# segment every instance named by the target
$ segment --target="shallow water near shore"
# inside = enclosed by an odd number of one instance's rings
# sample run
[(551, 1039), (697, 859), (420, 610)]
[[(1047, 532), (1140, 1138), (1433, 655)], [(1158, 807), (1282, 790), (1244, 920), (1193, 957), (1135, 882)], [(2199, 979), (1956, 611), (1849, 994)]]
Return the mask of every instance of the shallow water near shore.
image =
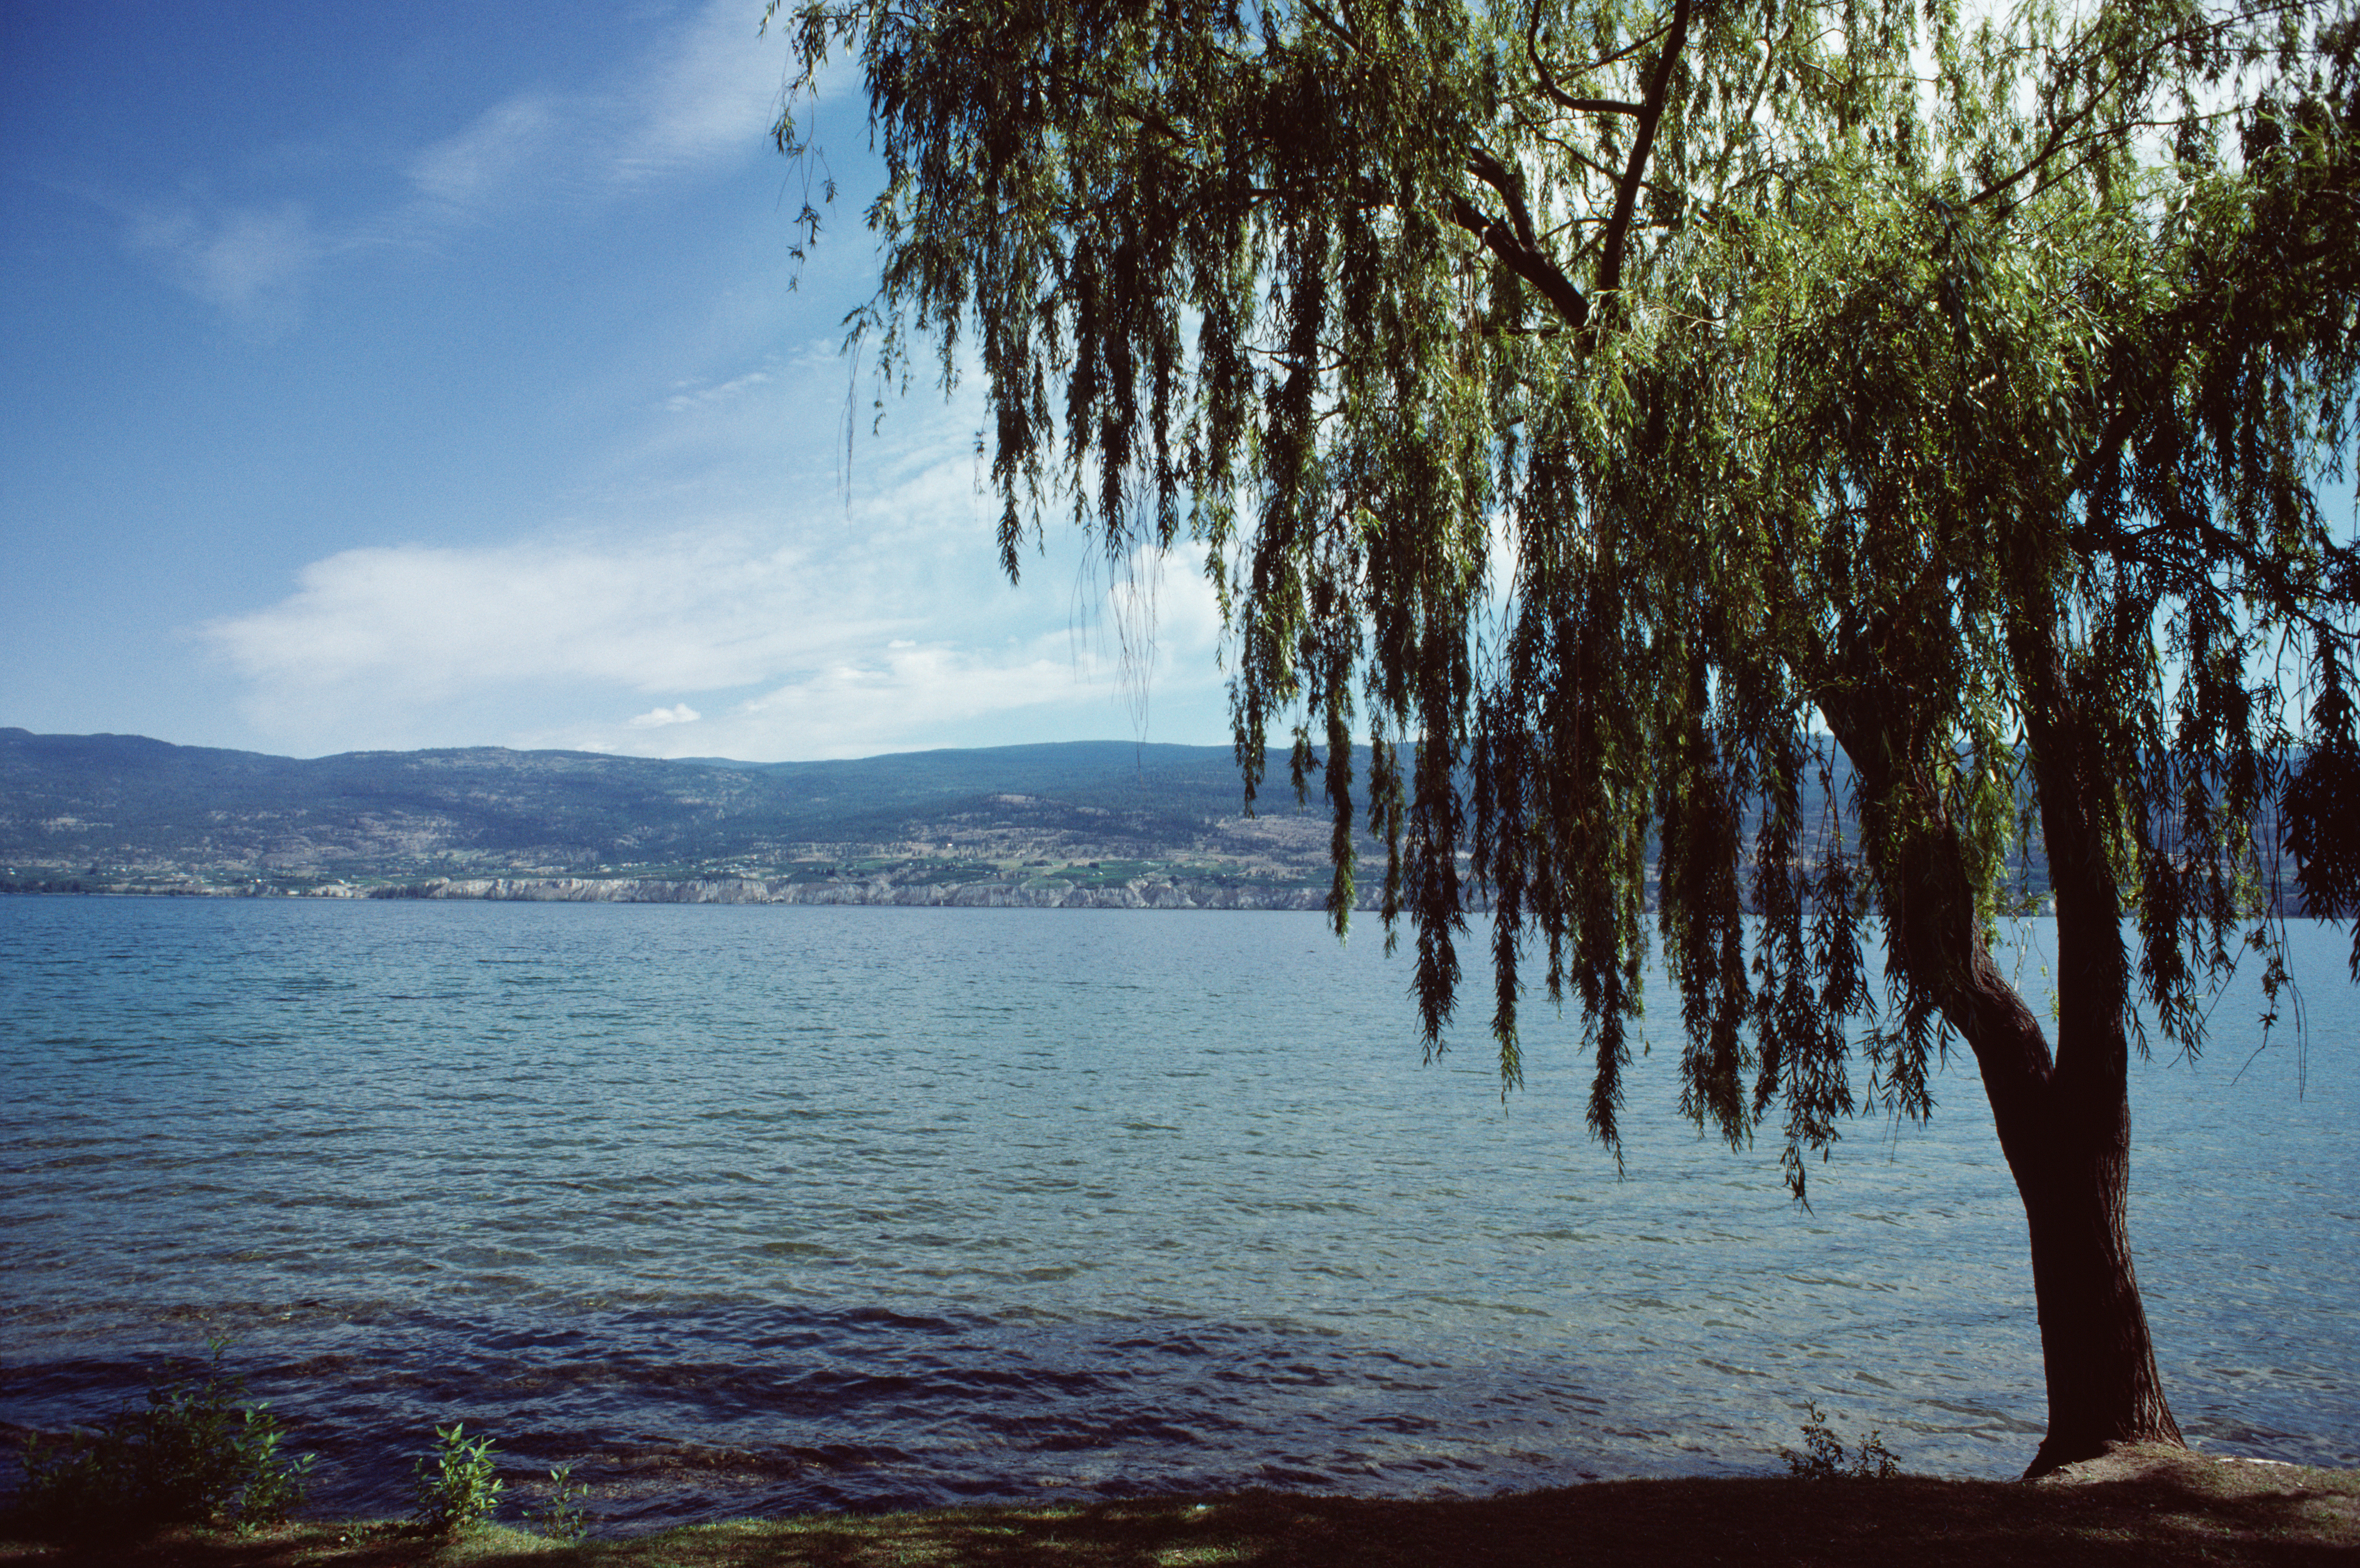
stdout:
[[(1627, 1109), (1627, 1181), (1586, 1137), (1576, 1030), (1531, 1003), (1526, 1088), (1502, 1101), (1473, 987), (1459, 1048), (1422, 1066), (1402, 959), (1387, 960), (1372, 921), (1340, 951), (1314, 915), (11, 898), (0, 914), (0, 1420), (43, 1429), (96, 1418), (213, 1334), (321, 1461), (320, 1508), (398, 1513), (431, 1424), (464, 1419), (526, 1469), (573, 1461), (607, 1528), (804, 1509), (1268, 1486), (1355, 1494), (1480, 1493), (1594, 1476), (1763, 1472), (1814, 1399), (1852, 1434), (1875, 1426), (1913, 1471), (2012, 1475), (2036, 1446), (2045, 1411), (2022, 1223), (1969, 1062), (1943, 1073), (1930, 1127), (1853, 1122), (1803, 1212), (1787, 1200), (1772, 1140), (1734, 1156), (1676, 1116), (1677, 1007), (1659, 996)], [(2291, 1031), (2260, 1054), (2250, 986), (2222, 1000), (2202, 1061), (2134, 1067), (2133, 1235), (2168, 1388), (2191, 1440), (2226, 1453), (2360, 1466), (2360, 1359), (2359, 1013), (2336, 931), (2298, 924), (2295, 958), (2311, 1023), (2303, 1085)], [(2025, 924), (2023, 985), (2038, 1004), (2046, 922)]]

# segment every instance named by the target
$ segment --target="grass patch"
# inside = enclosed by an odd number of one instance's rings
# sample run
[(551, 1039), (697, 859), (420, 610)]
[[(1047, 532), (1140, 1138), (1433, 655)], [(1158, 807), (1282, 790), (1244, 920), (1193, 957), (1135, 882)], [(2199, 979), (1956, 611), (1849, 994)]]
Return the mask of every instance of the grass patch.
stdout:
[[(1804, 1482), (1784, 1477), (1611, 1482), (1483, 1499), (1400, 1500), (1330, 1498), (1262, 1493), (1051, 1506), (979, 1508), (865, 1517), (827, 1515), (683, 1528), (637, 1539), (567, 1544), (489, 1527), (444, 1543), (408, 1526), (299, 1524), (243, 1537), (181, 1530), (104, 1559), (132, 1568), (379, 1568), (432, 1564), (571, 1568), (1184, 1568), (1199, 1563), (1295, 1568), (1474, 1564), (1507, 1568), (1566, 1563), (1963, 1565), (2345, 1564), (2360, 1560), (2360, 1473), (2222, 1462), (2158, 1451), (2063, 1481), (2034, 1485), (1904, 1476)], [(79, 1562), (66, 1549), (0, 1544), (0, 1562)]]

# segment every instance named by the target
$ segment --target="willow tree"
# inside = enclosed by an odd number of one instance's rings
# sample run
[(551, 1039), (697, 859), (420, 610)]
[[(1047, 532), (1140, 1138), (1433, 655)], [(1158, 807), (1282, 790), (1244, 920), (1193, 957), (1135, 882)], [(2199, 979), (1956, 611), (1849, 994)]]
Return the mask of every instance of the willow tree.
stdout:
[[(858, 59), (887, 182), (867, 216), (881, 245), (881, 286), (855, 321), (891, 380), (979, 376), (1008, 572), (1045, 521), (1080, 526), (1118, 561), (1142, 547), (1200, 551), (1229, 617), (1236, 745), (1251, 802), (1273, 726), (1294, 725), (1295, 788), (1315, 769), (1335, 814), (1335, 920), (1353, 905), (1355, 810), (1386, 844), (1382, 911), (1412, 922), (1428, 1044), (1452, 1012), (1470, 906), (1488, 904), (1492, 1030), (1505, 1083), (1520, 1077), (1519, 975), (1538, 964), (1596, 1062), (1589, 1126), (1613, 1148), (1651, 920), (1680, 1001), (1682, 1108), (1734, 1146), (1777, 1122), (1794, 1192), (1854, 1110), (1928, 1111), (1928, 1059), (1955, 1038), (1973, 1053), (2027, 1217), (2051, 1421), (2035, 1472), (2136, 1440), (2175, 1442), (2125, 1236), (2129, 1052), (2200, 1045), (2204, 992), (2246, 948), (2281, 982), (2273, 909), (2360, 910), (2353, 688), (2360, 558), (2322, 514), (2316, 486), (2340, 458), (2360, 366), (2360, 27), (2304, 0), (2158, 0), (1962, 17), (1955, 0), (818, 0), (779, 8), (809, 91), (832, 57)], [(1994, 922), (2037, 848), (2057, 919), (2054, 1016), (2045, 1022), (1994, 962)], [(791, 91), (780, 147), (812, 152)]]

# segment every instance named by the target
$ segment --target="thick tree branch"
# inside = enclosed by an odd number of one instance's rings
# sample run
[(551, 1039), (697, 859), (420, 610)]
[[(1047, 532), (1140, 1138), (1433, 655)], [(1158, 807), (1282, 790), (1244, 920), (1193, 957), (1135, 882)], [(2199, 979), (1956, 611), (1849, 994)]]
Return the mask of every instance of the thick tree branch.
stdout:
[(1636, 127), (1633, 147), (1603, 241), (1601, 268), (1595, 292), (1603, 297), (1620, 289), (1623, 253), (1638, 193), (1659, 125), (1675, 67), (1685, 43), (1691, 14), (1691, 0), (1677, 0), (1669, 32)]
[(1538, 243), (1534, 223), (1522, 193), (1521, 181), (1487, 150), (1479, 148), (1470, 158), (1469, 170), (1494, 189), (1506, 203), (1514, 232), (1521, 243), (1528, 248), (1537, 249)]
[[(1481, 242), (1513, 270), (1540, 291), (1560, 317), (1576, 328), (1586, 327), (1590, 319), (1590, 302), (1549, 256), (1509, 226), (1483, 212), (1462, 195), (1452, 195), (1450, 217)], [(1531, 226), (1528, 213), (1519, 224), (1529, 234)], [(1514, 202), (1512, 211), (1521, 210), (1521, 202)]]
[[(1541, 247), (1516, 178), (1487, 151), (1478, 149), (1470, 159), (1469, 171), (1498, 191), (1509, 210), (1508, 223), (1488, 215), (1463, 196), (1452, 196), (1451, 219), (1478, 238), (1513, 271), (1538, 289), (1565, 321), (1579, 330), (1590, 323), (1590, 301)], [(1645, 186), (1644, 172), (1679, 53), (1684, 47), (1692, 13), (1692, 0), (1677, 0), (1644, 104), (1630, 105), (1615, 101), (1575, 99), (1557, 89), (1541, 61), (1534, 39), (1527, 39), (1545, 92), (1565, 106), (1590, 112), (1635, 114), (1638, 123), (1630, 157), (1619, 180), (1616, 202), (1604, 236), (1598, 294), (1609, 293), (1620, 288), (1622, 252), (1632, 227), (1638, 193)]]
[(1977, 929), (1976, 903), (1962, 834), (1919, 759), (1911, 756), (1908, 736), (1916, 724), (1873, 652), (1873, 634), (1862, 626), (1839, 633), (1840, 661), (1814, 692), (1815, 702), (1857, 773), (1863, 836), (1885, 840), (1872, 860), (1885, 867), (1881, 901), (1887, 920), (1889, 960), (1966, 1040), (1996, 1098), (2034, 1094), (2046, 1085), (2054, 1065), (2038, 1022), (1991, 959)]
[(1544, 88), (1553, 101), (1569, 111), (1579, 113), (1610, 114), (1636, 117), (1644, 114), (1644, 105), (1618, 100), (1595, 99), (1573, 97), (1556, 91), (1545, 83)]

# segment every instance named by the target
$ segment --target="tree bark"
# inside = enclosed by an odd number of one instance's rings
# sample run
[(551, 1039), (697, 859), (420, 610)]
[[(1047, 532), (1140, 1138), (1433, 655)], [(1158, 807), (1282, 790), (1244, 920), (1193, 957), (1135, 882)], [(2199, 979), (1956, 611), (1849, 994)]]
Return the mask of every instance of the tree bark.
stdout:
[(2126, 1220), (2130, 1118), (2123, 1080), (2080, 1087), (2053, 1076), (2032, 1116), (2000, 1134), (2026, 1207), (2049, 1401), (2049, 1429), (2027, 1474), (2034, 1476), (2127, 1443), (2182, 1443), (2162, 1388), (2131, 1254)]
[[(2132, 1258), (2126, 1225), (2130, 1124), (2124, 1010), (2127, 984), (2119, 896), (2102, 838), (2107, 801), (2089, 744), (2067, 708), (2043, 701), (2030, 737), (2058, 914), (2059, 1052), (2054, 1060), (2041, 1025), (1995, 965), (1983, 943), (1965, 847), (1915, 746), (1907, 696), (1874, 678), (1870, 635), (1852, 637), (1846, 674), (1824, 689), (1819, 706), (1861, 778), (1863, 833), (1879, 875), (1890, 962), (1934, 1003), (1974, 1053), (1994, 1116), (1996, 1131), (2026, 1211), (2049, 1405), (2049, 1432), (2026, 1474), (2027, 1479), (2126, 1443), (2182, 1443), (2162, 1389)], [(2053, 662), (2041, 674), (2044, 698), (2065, 695)]]
[[(1966, 1036), (1978, 1062), (2001, 1144), (2026, 1212), (2049, 1407), (2049, 1431), (2026, 1474), (2028, 1478), (2129, 1443), (2183, 1443), (2160, 1383), (2127, 1234), (2130, 1127), (2125, 1048), (2119, 1012), (2111, 1018), (2111, 1039), (2061, 1050), (2062, 1065), (2052, 1066), (2042, 1029), (1978, 942), (1974, 959), (1977, 996), (1968, 1007), (1944, 1009)], [(2070, 995), (2078, 984), (2065, 953), (2091, 932), (2070, 932), (2060, 917), (2059, 981), (2061, 1010), (2069, 1019), (2079, 1010)], [(2119, 934), (2106, 931), (2119, 952)]]

